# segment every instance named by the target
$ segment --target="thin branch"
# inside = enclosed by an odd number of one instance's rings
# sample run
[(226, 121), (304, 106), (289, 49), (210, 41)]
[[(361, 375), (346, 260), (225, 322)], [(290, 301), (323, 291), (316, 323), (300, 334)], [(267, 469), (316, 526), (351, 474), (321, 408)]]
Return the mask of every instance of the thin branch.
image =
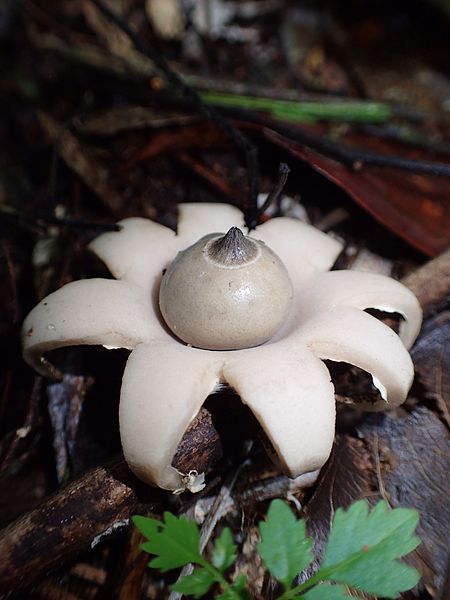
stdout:
[(352, 147), (339, 143), (323, 136), (304, 129), (298, 126), (294, 127), (273, 119), (259, 115), (251, 111), (227, 108), (220, 110), (223, 114), (270, 129), (288, 139), (338, 161), (346, 165), (353, 170), (359, 170), (365, 166), (373, 166), (397, 169), (418, 174), (427, 174), (450, 177), (450, 164), (431, 161), (417, 160), (381, 154)]
[(268, 126), (284, 136), (338, 161), (357, 171), (366, 166), (375, 166), (385, 168), (392, 168), (418, 174), (430, 174), (440, 176), (450, 177), (450, 164), (428, 161), (417, 160), (380, 154), (340, 144), (327, 138), (302, 129), (289, 127), (283, 124), (274, 121)]
[(290, 170), (289, 166), (285, 163), (280, 163), (278, 171), (278, 178), (274, 186), (271, 191), (268, 195), (265, 201), (259, 210), (258, 214), (260, 218), (269, 207), (273, 204), (277, 204), (279, 209), (281, 199), (281, 195), (285, 186)]
[(31, 225), (35, 226), (50, 225), (65, 228), (84, 230), (94, 230), (95, 232), (114, 231), (120, 231), (120, 226), (116, 224), (90, 221), (71, 217), (58, 217), (54, 215), (41, 212), (31, 213), (23, 211), (19, 211), (12, 207), (4, 204), (0, 204), (0, 215), (15, 221), (23, 225)]

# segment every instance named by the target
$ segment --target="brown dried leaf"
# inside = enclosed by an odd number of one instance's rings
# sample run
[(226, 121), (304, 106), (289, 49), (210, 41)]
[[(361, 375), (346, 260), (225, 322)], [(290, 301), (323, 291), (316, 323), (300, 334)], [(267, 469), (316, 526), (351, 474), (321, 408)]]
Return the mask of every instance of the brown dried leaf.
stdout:
[(149, 141), (144, 147), (140, 149), (123, 165), (122, 169), (126, 171), (131, 169), (136, 165), (145, 160), (164, 154), (180, 153), (186, 151), (196, 149), (208, 149), (222, 147), (229, 143), (226, 137), (218, 128), (203, 122), (201, 123), (187, 126), (180, 129), (169, 129), (153, 132)]
[[(450, 243), (450, 182), (448, 178), (429, 175), (415, 174), (392, 168), (366, 167), (358, 171), (353, 171), (343, 164), (300, 145), (269, 129), (264, 129), (264, 133), (267, 138), (299, 159), (308, 163), (311, 167), (344, 190), (350, 197), (390, 230), (427, 255), (432, 256), (444, 251)], [(393, 156), (392, 147), (384, 141), (371, 138), (367, 140), (366, 149)], [(417, 152), (406, 148), (401, 150), (403, 158), (420, 158)]]

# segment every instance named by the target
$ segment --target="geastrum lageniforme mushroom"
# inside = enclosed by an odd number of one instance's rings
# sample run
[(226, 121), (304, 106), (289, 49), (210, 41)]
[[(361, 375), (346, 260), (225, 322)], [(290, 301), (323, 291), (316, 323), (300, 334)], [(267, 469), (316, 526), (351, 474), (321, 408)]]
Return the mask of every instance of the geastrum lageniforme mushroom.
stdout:
[[(341, 251), (343, 244), (310, 226), (286, 217), (273, 219), (260, 226), (248, 237), (243, 235), (243, 213), (228, 204), (180, 204), (177, 232), (142, 217), (120, 221), (120, 231), (103, 233), (90, 244), (91, 250), (103, 260), (116, 280), (92, 279), (76, 281), (47, 296), (28, 314), (23, 327), (24, 358), (44, 376), (53, 372), (43, 353), (59, 347), (81, 344), (95, 344), (132, 349), (124, 372), (120, 405), (120, 432), (125, 458), (136, 475), (146, 482), (171, 490), (201, 488), (201, 478), (185, 477), (170, 465), (181, 438), (211, 392), (222, 382), (231, 386), (255, 415), (269, 439), (285, 472), (292, 477), (321, 468), (329, 456), (334, 438), (335, 410), (334, 390), (324, 360), (347, 362), (369, 373), (382, 397), (368, 408), (378, 410), (393, 408), (405, 400), (413, 378), (413, 365), (407, 350), (415, 340), (421, 324), (421, 309), (415, 296), (402, 284), (385, 276), (353, 271), (329, 271)], [(399, 335), (364, 310), (371, 308), (402, 315)]]

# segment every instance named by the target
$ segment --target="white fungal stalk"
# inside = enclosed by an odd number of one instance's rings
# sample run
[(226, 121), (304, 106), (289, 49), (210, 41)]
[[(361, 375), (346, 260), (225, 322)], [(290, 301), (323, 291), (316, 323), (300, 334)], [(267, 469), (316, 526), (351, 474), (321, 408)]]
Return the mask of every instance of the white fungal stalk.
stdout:
[[(207, 397), (219, 383), (228, 383), (251, 409), (270, 440), (284, 471), (292, 477), (321, 468), (327, 459), (333, 443), (335, 414), (334, 390), (324, 360), (347, 362), (369, 372), (384, 396), (368, 409), (377, 410), (392, 408), (404, 401), (413, 379), (413, 367), (407, 348), (414, 342), (421, 324), (421, 309), (416, 298), (403, 284), (383, 276), (351, 271), (329, 271), (343, 247), (340, 243), (319, 231), (294, 219), (278, 218), (259, 226), (250, 238), (243, 235), (243, 215), (235, 208), (222, 204), (182, 204), (180, 210), (177, 234), (154, 222), (137, 218), (122, 220), (120, 231), (101, 234), (90, 246), (119, 281), (95, 279), (74, 282), (49, 295), (30, 312), (23, 326), (24, 358), (41, 373), (54, 375), (43, 355), (54, 348), (78, 344), (94, 344), (132, 349), (123, 378), (119, 415), (122, 444), (126, 461), (137, 476), (149, 483), (166, 489), (198, 491), (203, 485), (203, 474), (180, 474), (171, 464), (179, 443)], [(371, 307), (401, 314), (404, 319), (399, 335), (363, 310)]]

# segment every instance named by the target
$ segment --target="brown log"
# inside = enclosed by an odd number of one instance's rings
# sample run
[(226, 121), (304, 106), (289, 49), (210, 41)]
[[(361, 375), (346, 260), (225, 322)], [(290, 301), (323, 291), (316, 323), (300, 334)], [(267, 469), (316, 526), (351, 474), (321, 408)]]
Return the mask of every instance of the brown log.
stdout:
[(82, 551), (87, 549), (96, 537), (125, 523), (143, 505), (142, 496), (147, 499), (146, 510), (153, 510), (164, 496), (161, 491), (147, 486), (145, 490), (141, 484), (136, 480), (122, 459), (117, 459), (109, 465), (92, 470), (80, 479), (70, 484), (36, 509), (28, 513), (6, 528), (0, 534), (0, 593), (15, 592), (31, 585), (48, 573), (59, 568)]
[[(159, 509), (167, 498), (167, 492), (145, 485), (134, 477), (122, 457), (118, 457), (107, 466), (96, 468), (63, 489), (36, 509), (25, 515), (0, 532), (0, 593), (16, 592), (32, 585), (49, 573), (63, 567), (66, 563), (101, 539), (102, 535), (107, 535), (128, 524), (129, 517), (138, 512), (146, 513)], [(208, 469), (221, 455), (220, 439), (214, 428), (208, 411), (202, 409), (181, 441), (173, 465), (185, 473), (193, 467), (200, 471)]]
[(172, 465), (179, 471), (183, 473), (187, 473), (192, 470), (199, 472), (207, 472), (215, 462), (222, 457), (222, 447), (219, 435), (214, 427), (210, 411), (202, 407), (199, 412), (190, 425), (182, 440), (178, 446), (176, 453), (172, 461)]

